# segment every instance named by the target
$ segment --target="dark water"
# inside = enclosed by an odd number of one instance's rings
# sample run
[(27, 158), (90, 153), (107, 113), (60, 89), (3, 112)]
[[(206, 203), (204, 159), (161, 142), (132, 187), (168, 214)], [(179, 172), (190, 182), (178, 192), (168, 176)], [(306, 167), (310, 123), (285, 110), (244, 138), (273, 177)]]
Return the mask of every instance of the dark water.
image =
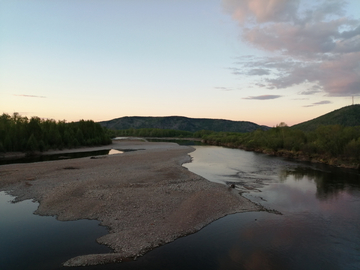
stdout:
[(337, 169), (326, 166), (318, 166), (287, 161), (274, 157), (233, 149), (206, 147), (198, 147), (196, 151), (192, 153), (193, 163), (185, 165), (191, 170), (213, 181), (225, 183), (235, 183), (238, 190), (245, 192), (244, 196), (270, 209), (275, 209), (283, 214), (253, 213), (237, 214), (224, 219), (238, 224), (233, 233), (239, 242), (232, 247), (228, 247), (229, 252), (227, 265), (226, 269), (360, 269), (360, 176), (358, 171)]
[(0, 159), (0, 165), (10, 164), (23, 163), (29, 163), (36, 162), (49, 161), (65, 159), (73, 159), (87, 157), (95, 156), (108, 155), (121, 153), (127, 151), (137, 151), (130, 149), (124, 150), (108, 149), (104, 149), (106, 150), (89, 151), (85, 152), (81, 152), (63, 153), (59, 154), (45, 155), (27, 156), (22, 158), (8, 159)]
[(16, 203), (10, 203), (14, 198), (0, 191), (0, 269), (5, 270), (19, 270), (32, 269), (36, 270), (55, 269), (62, 269), (62, 263), (71, 258), (80, 255), (92, 253), (107, 253), (112, 251), (105, 246), (97, 244), (96, 239), (108, 233), (106, 228), (99, 225), (99, 221), (89, 220), (83, 220), (62, 222), (55, 219), (55, 217), (45, 217), (32, 214), (37, 208), (38, 204), (28, 200)]
[[(274, 209), (282, 213), (255, 212), (241, 213), (227, 216), (210, 224), (197, 233), (180, 239), (152, 251), (135, 261), (99, 266), (79, 268), (87, 269), (231, 269), (360, 269), (360, 177), (357, 171), (336, 169), (324, 166), (317, 166), (288, 161), (278, 158), (239, 150), (207, 146), (196, 146), (196, 151), (191, 153), (194, 162), (184, 165), (192, 171), (214, 181), (221, 183), (234, 183), (239, 191), (246, 197), (270, 209)], [(27, 251), (22, 251), (23, 247), (30, 246), (36, 249), (37, 258), (33, 260), (40, 264), (52, 261), (65, 261), (61, 255), (64, 251), (47, 252), (47, 247), (52, 245), (25, 239), (27, 230), (33, 234), (40, 225), (26, 226), (21, 230), (12, 225), (8, 230), (3, 244), (3, 226), (1, 226), (1, 250), (13, 246), (6, 254), (12, 254), (14, 260), (20, 261), (27, 258)], [(13, 224), (29, 223), (19, 219), (33, 211), (19, 206), (20, 215)], [(55, 225), (50, 225), (45, 231), (50, 230), (49, 235), (64, 235)], [(96, 237), (90, 234), (82, 240), (74, 240), (79, 244), (87, 240), (93, 241)], [(83, 251), (81, 247), (75, 247), (80, 254), (93, 253), (93, 251)], [(77, 234), (83, 234), (82, 230), (70, 229)], [(56, 265), (49, 264), (47, 269), (56, 269)], [(19, 231), (24, 232), (25, 236), (16, 236)], [(7, 256), (1, 255), (1, 262)], [(42, 219), (51, 217), (37, 217)], [(0, 269), (7, 269), (0, 265)], [(63, 249), (67, 250), (66, 244)]]

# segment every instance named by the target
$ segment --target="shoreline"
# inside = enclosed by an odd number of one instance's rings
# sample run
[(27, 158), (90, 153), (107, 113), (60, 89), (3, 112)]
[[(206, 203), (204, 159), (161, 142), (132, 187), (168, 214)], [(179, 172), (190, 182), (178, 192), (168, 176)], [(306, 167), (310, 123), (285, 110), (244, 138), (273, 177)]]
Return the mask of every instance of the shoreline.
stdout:
[(109, 233), (97, 239), (98, 243), (106, 245), (113, 249), (113, 253), (84, 255), (69, 259), (63, 266), (80, 266), (119, 262), (127, 258), (136, 258), (158, 246), (163, 245), (183, 236), (196, 232), (213, 221), (230, 214), (241, 212), (262, 210), (262, 207), (241, 196), (236, 191), (221, 184), (211, 182), (187, 170), (182, 164), (192, 160), (188, 154), (195, 150), (187, 146), (180, 146), (174, 143), (154, 143), (135, 141), (120, 141), (111, 145), (101, 146), (105, 149), (142, 149), (143, 151), (127, 152), (95, 159), (84, 158), (24, 164), (12, 164), (0, 166), (0, 191), (6, 191), (18, 201), (32, 199), (40, 202), (35, 214), (56, 216), (58, 220), (97, 219), (109, 229)]
[[(35, 152), (33, 156), (42, 156), (59, 154), (63, 154), (81, 152), (89, 152), (101, 150), (105, 150), (116, 149), (116, 148), (124, 146), (126, 150), (130, 148), (128, 146), (123, 144), (119, 144), (119, 141), (114, 140), (113, 139), (112, 144), (97, 146), (83, 146), (75, 148), (68, 148), (60, 150), (56, 149), (50, 149), (46, 151), (42, 152)], [(27, 153), (23, 152), (7, 152), (3, 153), (0, 153), (0, 160), (7, 160), (23, 158), (27, 157)], [(126, 140), (126, 141), (128, 145), (130, 141), (135, 148), (137, 145), (138, 140)]]
[(248, 148), (231, 143), (219, 143), (211, 141), (205, 141), (206, 144), (211, 145), (220, 146), (248, 151), (265, 154), (271, 156), (281, 157), (290, 159), (299, 162), (309, 162), (315, 164), (323, 164), (329, 166), (346, 169), (356, 170), (360, 170), (360, 163), (352, 161), (348, 161), (343, 159), (333, 157), (329, 157), (325, 155), (320, 155), (316, 154), (312, 155), (306, 155), (300, 151), (291, 151), (282, 149), (277, 151), (270, 150), (262, 148)]

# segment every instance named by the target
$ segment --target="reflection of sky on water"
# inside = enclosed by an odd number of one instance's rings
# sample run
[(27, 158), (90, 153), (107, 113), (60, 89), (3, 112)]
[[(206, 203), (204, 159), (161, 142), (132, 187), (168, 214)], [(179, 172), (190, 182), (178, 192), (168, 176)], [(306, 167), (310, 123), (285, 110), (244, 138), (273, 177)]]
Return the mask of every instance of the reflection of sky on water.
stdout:
[(125, 152), (123, 151), (122, 151), (114, 149), (110, 149), (108, 155), (121, 154)]
[(62, 263), (71, 258), (82, 254), (110, 252), (110, 249), (105, 246), (97, 244), (95, 240), (99, 237), (107, 233), (107, 228), (99, 226), (99, 221), (82, 220), (62, 222), (58, 221), (54, 217), (33, 215), (39, 204), (28, 200), (16, 203), (9, 203), (15, 198), (4, 193), (0, 192), (0, 269), (23, 270), (62, 269)]
[[(214, 165), (208, 172), (204, 172), (205, 167), (197, 168), (197, 162), (206, 164), (208, 160), (222, 167), (222, 176), (216, 175), (217, 181), (225, 183), (236, 170), (239, 176), (238, 185), (247, 185), (257, 179), (264, 183), (255, 190), (242, 195), (268, 208), (280, 211), (284, 215), (277, 215), (266, 213), (250, 213), (238, 214), (224, 218), (227, 222), (226, 229), (238, 240), (228, 245), (226, 254), (217, 255), (219, 265), (218, 269), (356, 269), (360, 264), (360, 178), (358, 173), (327, 167), (319, 167), (286, 161), (282, 159), (231, 149), (218, 148), (216, 152), (222, 152), (224, 156), (219, 153), (212, 155), (206, 152), (211, 149), (197, 147), (193, 154), (194, 164), (187, 166), (190, 170), (204, 176), (216, 170)], [(229, 224), (234, 222), (236, 225), (233, 229)]]
[(70, 159), (89, 157), (96, 156), (103, 156), (108, 155), (121, 154), (125, 152), (126, 151), (135, 151), (139, 149), (128, 149), (124, 150), (110, 149), (104, 149), (102, 150), (93, 151), (85, 152), (66, 152), (59, 154), (32, 156), (25, 157), (12, 159), (0, 159), (0, 165), (10, 164), (21, 163), (27, 163), (38, 162), (55, 160)]
[(194, 161), (190, 163), (184, 164), (185, 167), (211, 181), (224, 184), (230, 182), (240, 183), (246, 180), (248, 184), (257, 183), (259, 180), (264, 181), (268, 181), (275, 180), (278, 168), (274, 166), (274, 162), (279, 162), (271, 157), (265, 155), (261, 155), (253, 152), (246, 152), (246, 155), (239, 155), (240, 150), (213, 146), (193, 146), (197, 150), (189, 154)]

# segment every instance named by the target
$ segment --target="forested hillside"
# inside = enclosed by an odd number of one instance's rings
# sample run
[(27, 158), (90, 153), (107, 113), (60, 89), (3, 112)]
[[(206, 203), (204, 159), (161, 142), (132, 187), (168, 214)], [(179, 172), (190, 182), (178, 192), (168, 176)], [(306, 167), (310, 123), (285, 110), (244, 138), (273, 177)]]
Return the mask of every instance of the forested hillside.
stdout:
[(353, 105), (344, 107), (316, 118), (296, 125), (292, 126), (292, 128), (299, 129), (305, 131), (315, 131), (319, 127), (325, 125), (330, 125), (353, 126), (360, 126), (360, 105), (356, 104), (358, 105)]
[(116, 130), (137, 129), (146, 129), (150, 128), (157, 129), (178, 130), (192, 132), (203, 130), (234, 132), (250, 132), (259, 129), (266, 130), (270, 127), (261, 126), (251, 122), (243, 121), (236, 121), (217, 119), (209, 119), (191, 118), (176, 116), (171, 116), (167, 117), (124, 117), (98, 123), (107, 128)]
[(27, 117), (23, 117), (15, 113), (13, 115), (3, 114), (0, 117), (0, 152), (19, 151), (27, 152), (42, 151), (50, 149), (54, 149), (71, 148), (85, 145), (88, 146), (110, 144), (111, 140), (105, 129), (98, 124), (92, 121), (83, 121), (67, 123), (64, 121), (45, 120), (38, 117), (33, 117), (29, 120)]

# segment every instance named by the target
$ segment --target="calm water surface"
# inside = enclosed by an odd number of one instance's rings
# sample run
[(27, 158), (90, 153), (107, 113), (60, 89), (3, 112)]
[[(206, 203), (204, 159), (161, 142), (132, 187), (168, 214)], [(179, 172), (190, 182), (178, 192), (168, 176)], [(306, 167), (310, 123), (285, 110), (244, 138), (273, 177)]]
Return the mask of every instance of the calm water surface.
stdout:
[(102, 150), (83, 152), (73, 152), (57, 154), (46, 155), (28, 156), (20, 158), (8, 159), (0, 159), (0, 165), (10, 164), (25, 163), (31, 163), (36, 162), (49, 161), (67, 159), (83, 158), (85, 157), (98, 156), (107, 155), (120, 154), (126, 151), (136, 151), (134, 150), (126, 150), (108, 149), (104, 149), (106, 150)]
[(244, 196), (268, 208), (280, 211), (282, 215), (262, 213), (253, 213), (237, 214), (225, 219), (232, 219), (239, 224), (239, 229), (234, 234), (240, 241), (233, 247), (228, 257), (228, 269), (360, 269), (360, 176), (358, 171), (344, 170), (322, 166), (310, 165), (287, 161), (279, 158), (239, 150), (214, 147), (197, 147), (196, 151), (192, 153), (193, 163), (185, 165), (192, 171), (203, 176), (212, 181), (223, 183), (234, 183), (239, 191), (245, 192)]
[[(212, 181), (224, 184), (233, 183), (245, 197), (270, 209), (274, 209), (282, 213), (254, 212), (234, 214), (213, 222), (197, 233), (180, 239), (152, 251), (137, 260), (118, 264), (80, 268), (83, 269), (247, 269), (360, 269), (360, 177), (357, 171), (343, 170), (288, 161), (282, 159), (240, 150), (208, 146), (195, 146), (196, 151), (191, 153), (194, 162), (185, 165), (188, 169)], [(38, 233), (37, 229), (48, 231), (44, 239), (51, 235), (62, 236), (64, 232), (58, 229), (56, 225), (40, 225), (27, 220), (30, 216), (42, 219), (51, 219), (51, 217), (38, 217), (30, 214), (37, 208), (32, 202), (27, 201), (10, 205), (13, 207), (19, 205), (17, 210), (11, 209), (12, 216), (5, 221), (11, 226), (0, 225), (1, 232), (0, 269), (3, 261), (9, 261), (8, 256), (14, 261), (28, 257), (29, 247), (36, 250), (30, 254), (36, 253), (35, 263), (49, 263), (48, 268), (42, 269), (56, 269), (59, 261), (64, 261), (66, 256), (61, 255), (75, 242), (79, 244), (87, 240), (94, 241), (93, 229), (88, 232), (89, 236), (66, 244), (58, 244), (59, 248), (54, 251), (48, 251), (49, 244), (31, 238), (31, 234)], [(84, 231), (71, 228), (69, 232), (80, 236)], [(82, 247), (75, 247), (80, 254), (92, 253), (87, 250), (82, 251)], [(94, 222), (100, 236), (105, 232)], [(60, 222), (52, 218), (54, 222), (65, 224), (69, 222)], [(58, 263), (51, 266), (52, 259)], [(0, 192), (0, 198), (7, 196)], [(87, 224), (94, 221), (83, 221)], [(25, 203), (26, 207), (19, 206)], [(28, 218), (21, 219), (22, 215)]]
[(79, 255), (97, 252), (100, 253), (107, 253), (112, 251), (105, 246), (97, 244), (96, 239), (108, 233), (107, 229), (99, 225), (99, 221), (89, 220), (83, 220), (62, 222), (55, 219), (55, 217), (33, 215), (39, 204), (28, 200), (16, 203), (10, 203), (15, 198), (0, 191), (0, 269), (5, 270), (29, 270), (27, 269), (40, 270), (61, 269), (63, 262), (71, 258)]

